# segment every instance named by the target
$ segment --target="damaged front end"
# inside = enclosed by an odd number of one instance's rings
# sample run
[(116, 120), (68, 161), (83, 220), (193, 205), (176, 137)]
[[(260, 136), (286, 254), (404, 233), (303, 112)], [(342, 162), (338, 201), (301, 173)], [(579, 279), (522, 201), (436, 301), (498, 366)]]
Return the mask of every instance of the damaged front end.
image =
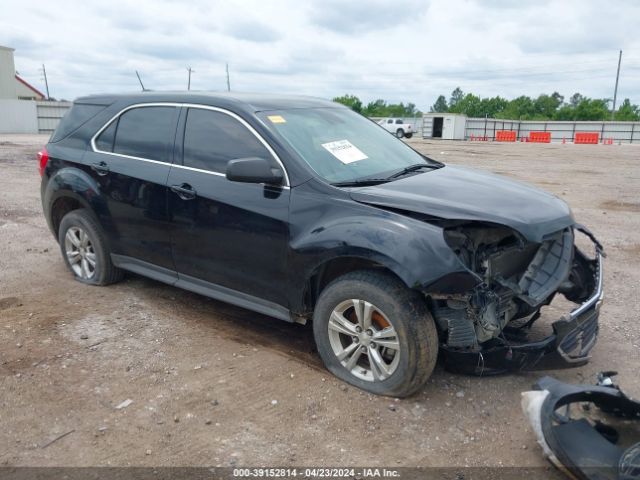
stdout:
[[(462, 222), (446, 226), (444, 233), (447, 243), (466, 268), (466, 272), (458, 272), (441, 279), (428, 287), (426, 292), (432, 303), (432, 311), (442, 334), (441, 350), (445, 358), (445, 364), (448, 370), (478, 375), (490, 375), (509, 371), (578, 366), (587, 362), (598, 333), (598, 316), (603, 297), (602, 246), (586, 228), (580, 225), (574, 225), (547, 235), (539, 242), (529, 241), (516, 231), (505, 226), (476, 222)], [(558, 292), (577, 305), (572, 311), (552, 324), (553, 334), (535, 342), (529, 339), (530, 328), (540, 316), (542, 307), (549, 305)], [(585, 234), (594, 246), (594, 255), (590, 258), (574, 244), (576, 231)]]

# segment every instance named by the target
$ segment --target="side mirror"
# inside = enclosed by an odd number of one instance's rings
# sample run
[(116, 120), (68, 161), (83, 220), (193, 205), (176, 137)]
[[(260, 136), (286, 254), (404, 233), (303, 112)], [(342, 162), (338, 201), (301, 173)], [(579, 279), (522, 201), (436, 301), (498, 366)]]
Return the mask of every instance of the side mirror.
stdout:
[(257, 183), (274, 184), (278, 185), (282, 184), (284, 177), (282, 170), (276, 167), (273, 167), (269, 161), (263, 158), (254, 157), (231, 160), (227, 163), (226, 178), (231, 181), (250, 183)]

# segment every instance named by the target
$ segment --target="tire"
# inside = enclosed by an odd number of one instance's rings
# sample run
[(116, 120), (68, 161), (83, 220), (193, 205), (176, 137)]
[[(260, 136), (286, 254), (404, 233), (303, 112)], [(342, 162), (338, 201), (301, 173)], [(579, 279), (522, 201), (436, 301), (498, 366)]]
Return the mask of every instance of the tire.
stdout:
[(397, 138), (403, 138), (405, 134), (403, 129), (397, 129), (396, 134)]
[[(426, 303), (419, 293), (408, 288), (398, 279), (385, 273), (363, 270), (346, 274), (333, 281), (322, 291), (315, 308), (313, 319), (314, 337), (318, 351), (327, 369), (337, 377), (359, 388), (375, 394), (402, 397), (409, 396), (423, 387), (434, 369), (438, 353), (438, 335), (434, 321), (428, 310)], [(367, 330), (367, 322), (358, 322), (356, 317), (371, 318)], [(385, 363), (386, 372), (375, 366), (380, 364), (380, 358)], [(389, 332), (390, 326), (395, 334), (390, 336), (380, 332)], [(342, 360), (337, 356), (343, 353)], [(394, 348), (385, 346), (394, 344)], [(360, 315), (355, 311), (360, 308)]]
[(112, 264), (107, 240), (104, 232), (93, 215), (87, 209), (78, 209), (70, 212), (64, 216), (60, 224), (58, 238), (61, 251), (65, 263), (74, 276), (76, 280), (82, 283), (93, 285), (107, 285), (121, 280), (124, 272)]
[(404, 136), (408, 139), (412, 138), (413, 134), (414, 133), (408, 133)]

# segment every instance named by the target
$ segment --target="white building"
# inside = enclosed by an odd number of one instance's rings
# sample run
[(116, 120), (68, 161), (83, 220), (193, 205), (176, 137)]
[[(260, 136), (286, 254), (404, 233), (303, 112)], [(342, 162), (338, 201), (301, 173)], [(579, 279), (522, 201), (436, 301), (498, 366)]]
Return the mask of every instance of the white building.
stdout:
[(428, 113), (423, 115), (423, 125), (422, 132), (423, 138), (430, 138), (456, 140), (464, 140), (467, 117), (464, 115), (444, 113)]
[(0, 99), (40, 100), (45, 100), (45, 95), (19, 76), (15, 71), (14, 54), (14, 49), (8, 47), (0, 46)]

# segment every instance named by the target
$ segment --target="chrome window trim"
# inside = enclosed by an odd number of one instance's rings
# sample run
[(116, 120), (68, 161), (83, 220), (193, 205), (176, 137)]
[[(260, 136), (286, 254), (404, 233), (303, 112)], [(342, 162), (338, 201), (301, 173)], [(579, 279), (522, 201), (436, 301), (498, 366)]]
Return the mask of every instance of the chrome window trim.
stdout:
[(118, 118), (127, 111), (135, 108), (154, 107), (198, 108), (199, 109), (215, 111), (225, 114), (233, 118), (241, 124), (250, 132), (251, 132), (273, 157), (283, 170), (285, 181), (285, 185), (281, 185), (280, 188), (290, 189), (290, 182), (287, 170), (279, 157), (270, 145), (266, 141), (251, 125), (238, 115), (228, 110), (218, 107), (206, 105), (188, 103), (168, 102), (149, 102), (129, 105), (121, 110), (113, 116), (97, 131), (91, 139), (90, 144), (93, 152), (152, 163), (166, 165), (177, 168), (199, 172), (212, 175), (225, 177), (225, 174), (177, 164), (117, 153), (102, 151), (97, 148), (95, 142), (98, 136), (105, 130)]

